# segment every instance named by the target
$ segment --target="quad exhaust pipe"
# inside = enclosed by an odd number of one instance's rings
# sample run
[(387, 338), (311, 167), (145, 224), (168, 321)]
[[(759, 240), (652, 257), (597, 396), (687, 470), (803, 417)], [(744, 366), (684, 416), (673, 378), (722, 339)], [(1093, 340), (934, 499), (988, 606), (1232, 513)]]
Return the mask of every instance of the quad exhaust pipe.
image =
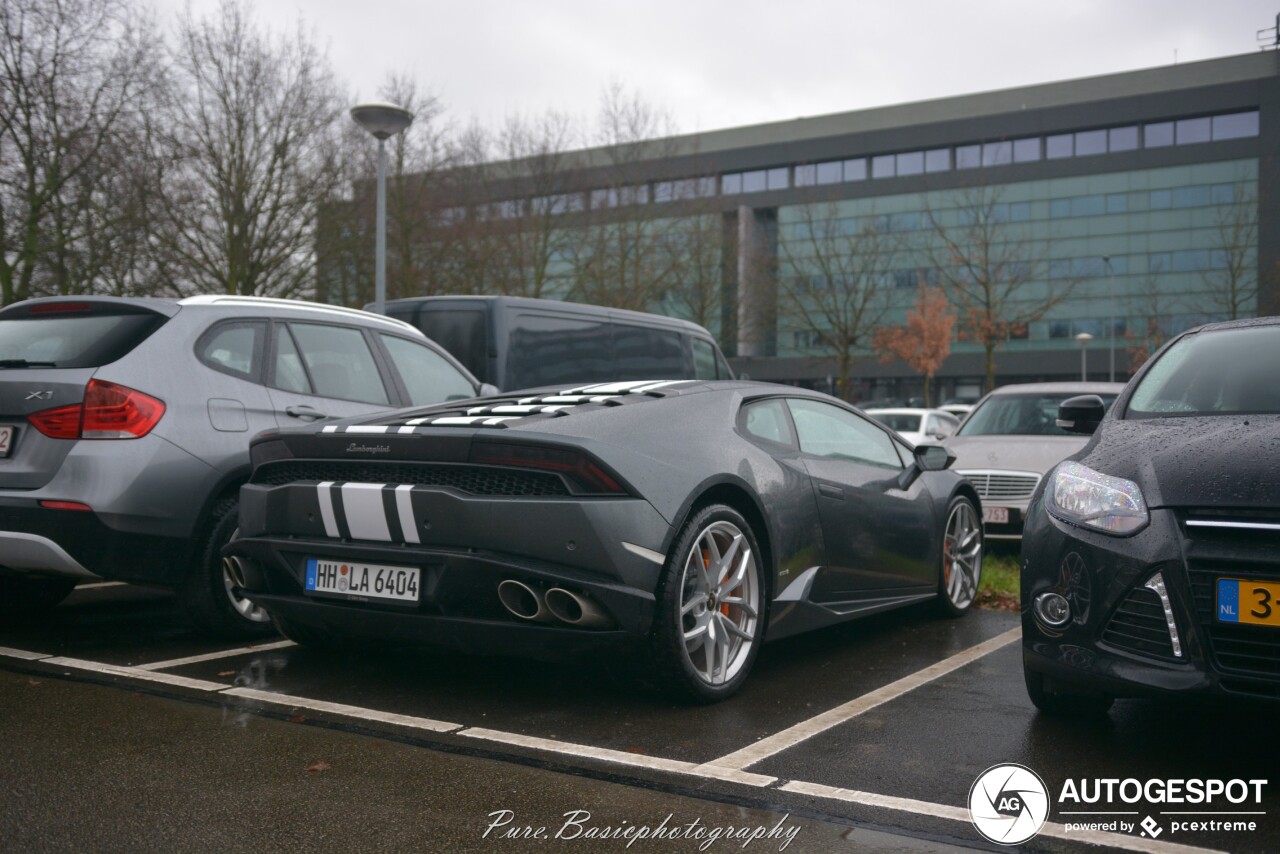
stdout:
[(510, 613), (521, 620), (543, 623), (559, 623), (580, 628), (598, 628), (610, 626), (614, 623), (601, 607), (588, 597), (560, 588), (552, 588), (544, 592), (533, 586), (514, 579), (506, 579), (498, 584), (498, 593), (501, 604)]
[(556, 619), (569, 625), (585, 628), (598, 628), (610, 625), (612, 621), (599, 606), (590, 599), (562, 588), (551, 588), (545, 595), (544, 600), (547, 608)]
[(547, 608), (543, 594), (538, 590), (522, 582), (510, 578), (499, 583), (498, 588), (499, 599), (508, 612), (521, 619), (532, 622), (554, 622), (555, 618)]

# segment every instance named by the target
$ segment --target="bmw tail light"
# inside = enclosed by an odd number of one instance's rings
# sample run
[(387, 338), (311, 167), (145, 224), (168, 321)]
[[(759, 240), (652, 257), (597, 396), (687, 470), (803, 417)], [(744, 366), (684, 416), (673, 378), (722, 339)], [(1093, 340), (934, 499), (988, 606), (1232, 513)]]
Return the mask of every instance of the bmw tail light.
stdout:
[(51, 438), (62, 439), (76, 439), (80, 437), (81, 420), (83, 412), (82, 404), (74, 404), (45, 410), (28, 415), (28, 421), (41, 433)]
[(563, 475), (584, 493), (621, 495), (627, 492), (612, 475), (588, 455), (572, 450), (539, 446), (510, 444), (490, 442), (477, 442), (472, 445), (470, 460), (474, 464), (504, 466), (541, 470)]
[(28, 416), (28, 421), (42, 433), (52, 438), (75, 439), (131, 439), (143, 437), (153, 429), (165, 412), (165, 403), (132, 388), (93, 378), (86, 387), (84, 401), (80, 404), (45, 410)]

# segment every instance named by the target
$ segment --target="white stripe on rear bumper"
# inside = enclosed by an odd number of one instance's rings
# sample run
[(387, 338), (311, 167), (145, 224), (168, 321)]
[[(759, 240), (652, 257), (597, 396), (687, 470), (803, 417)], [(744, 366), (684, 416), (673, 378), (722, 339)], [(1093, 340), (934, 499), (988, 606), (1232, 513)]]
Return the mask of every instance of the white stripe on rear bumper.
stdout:
[(343, 507), (350, 535), (354, 539), (390, 542), (391, 538), (382, 499), (382, 491), (385, 484), (346, 483), (341, 486)]
[(330, 490), (334, 484), (333, 482), (320, 482), (317, 487), (318, 498), (321, 516), (325, 529), (326, 537), (337, 538), (341, 535), (338, 528)]
[(421, 542), (418, 533), (412, 508), (411, 497), (412, 485), (402, 484), (395, 488), (396, 506), (401, 530), (406, 542), (416, 544)]

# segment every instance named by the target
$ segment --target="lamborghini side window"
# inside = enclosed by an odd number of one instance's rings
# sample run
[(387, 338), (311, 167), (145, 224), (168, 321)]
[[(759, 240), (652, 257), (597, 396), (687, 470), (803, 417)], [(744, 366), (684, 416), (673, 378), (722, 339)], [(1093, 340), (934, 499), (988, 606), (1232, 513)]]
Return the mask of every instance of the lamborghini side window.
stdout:
[(794, 420), (801, 452), (827, 458), (848, 460), (896, 469), (902, 468), (902, 463), (892, 440), (884, 430), (867, 420), (843, 409), (818, 401), (791, 398), (788, 402)]
[(778, 445), (783, 445), (795, 449), (796, 443), (783, 401), (779, 399), (770, 399), (747, 404), (742, 410), (739, 417), (740, 428), (749, 436)]

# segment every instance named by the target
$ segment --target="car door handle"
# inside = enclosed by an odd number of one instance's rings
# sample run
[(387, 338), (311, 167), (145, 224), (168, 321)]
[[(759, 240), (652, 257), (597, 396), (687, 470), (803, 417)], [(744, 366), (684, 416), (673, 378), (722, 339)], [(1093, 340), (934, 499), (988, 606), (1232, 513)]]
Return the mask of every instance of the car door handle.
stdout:
[(824, 496), (837, 500), (844, 500), (845, 496), (844, 489), (826, 484), (819, 484), (819, 492)]
[(288, 416), (303, 419), (315, 420), (327, 418), (327, 415), (307, 405), (299, 406), (288, 406), (285, 411)]

